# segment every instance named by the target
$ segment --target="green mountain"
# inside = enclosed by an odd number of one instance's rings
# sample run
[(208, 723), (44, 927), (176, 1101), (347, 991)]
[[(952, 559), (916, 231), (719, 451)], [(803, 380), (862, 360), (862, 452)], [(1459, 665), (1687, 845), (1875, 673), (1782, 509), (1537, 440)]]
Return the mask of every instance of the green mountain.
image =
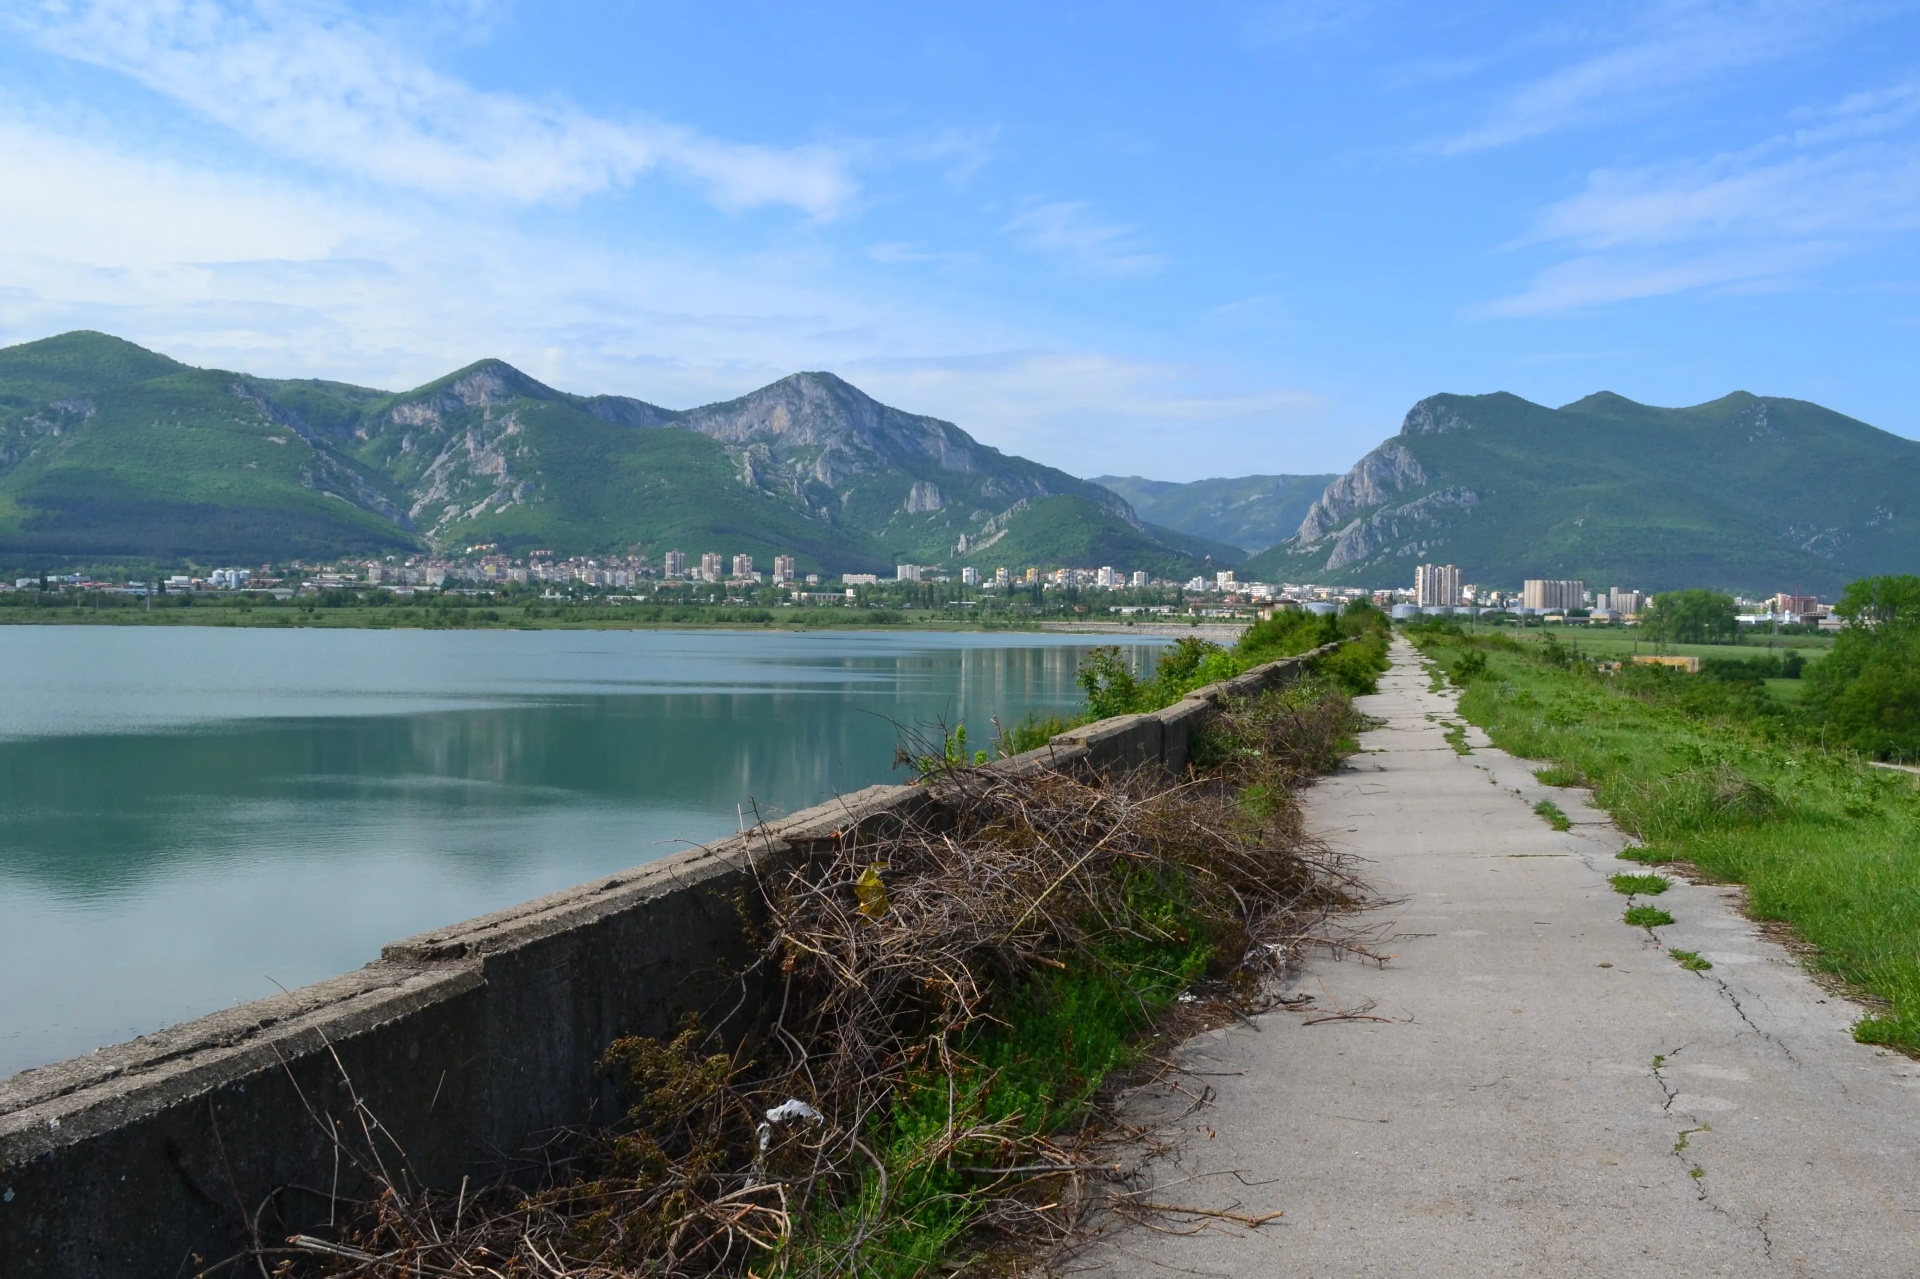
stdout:
[(1179, 579), (1240, 564), (1246, 557), (1239, 549), (1128, 520), (1107, 507), (1079, 494), (1023, 500), (981, 528), (978, 538), (957, 554), (957, 561), (989, 572), (998, 567), (1055, 564), (1082, 567), (1111, 567), (1129, 572), (1144, 570), (1156, 577)]
[(78, 332), (0, 350), (0, 561), (30, 567), (123, 560), (245, 563), (452, 548), (482, 543), (568, 555), (640, 549), (795, 554), (803, 571), (883, 571), (900, 562), (955, 565), (996, 533), (1032, 565), (1097, 564), (1077, 556), (1110, 549), (1115, 566), (1178, 574), (1205, 570), (1207, 557), (1234, 551), (1142, 523), (1125, 500), (1101, 487), (978, 443), (953, 424), (883, 406), (830, 373), (800, 373), (736, 400), (678, 412), (621, 396), (577, 396), (548, 387), (505, 363), (488, 359), (402, 394), (319, 380), (279, 380), (189, 367), (105, 334)]
[(1811, 403), (1738, 393), (1693, 408), (1656, 408), (1602, 392), (1555, 410), (1507, 394), (1434, 396), (1413, 406), (1399, 431), (1326, 488), (1293, 536), (1249, 561), (1241, 575), (1254, 579), (1380, 586), (1407, 586), (1421, 562), (1456, 563), (1466, 581), (1516, 588), (1525, 577), (1584, 578), (1588, 583), (1651, 590), (1707, 586), (1758, 593), (1786, 590), (1827, 595), (1857, 576), (1920, 570), (1920, 445)]
[(1182, 532), (1258, 552), (1290, 536), (1335, 475), (1256, 475), (1179, 483), (1132, 477), (1101, 476), (1091, 480), (1125, 498), (1143, 519)]

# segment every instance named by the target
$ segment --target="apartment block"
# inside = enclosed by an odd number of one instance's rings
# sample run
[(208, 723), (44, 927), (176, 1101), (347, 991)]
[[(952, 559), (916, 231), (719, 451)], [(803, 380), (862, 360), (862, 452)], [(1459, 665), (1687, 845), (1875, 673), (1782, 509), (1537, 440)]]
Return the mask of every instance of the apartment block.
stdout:
[(1625, 589), (1615, 586), (1606, 593), (1604, 604), (1611, 611), (1625, 615), (1636, 615), (1647, 605), (1648, 597), (1639, 591)]
[(700, 576), (704, 581), (714, 582), (721, 580), (723, 569), (722, 556), (718, 553), (703, 553), (701, 560)]
[(1528, 579), (1523, 583), (1522, 606), (1529, 611), (1556, 612), (1584, 608), (1586, 604), (1586, 591), (1584, 579), (1555, 580), (1551, 579)]
[(1454, 607), (1462, 604), (1462, 587), (1460, 570), (1454, 565), (1423, 564), (1416, 568), (1415, 603), (1422, 607)]

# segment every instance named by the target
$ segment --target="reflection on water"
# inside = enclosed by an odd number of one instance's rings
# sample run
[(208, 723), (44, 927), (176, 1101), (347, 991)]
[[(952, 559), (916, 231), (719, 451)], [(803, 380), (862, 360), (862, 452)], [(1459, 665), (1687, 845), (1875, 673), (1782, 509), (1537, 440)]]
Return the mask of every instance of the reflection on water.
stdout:
[(0, 627), (0, 947), (0, 1076), (367, 963), (390, 940), (523, 900), (731, 832), (744, 814), (792, 811), (888, 779), (897, 728), (966, 722), (982, 742), (990, 720), (1073, 705), (1073, 674), (1088, 645), (1045, 636), (619, 632), (484, 633)]

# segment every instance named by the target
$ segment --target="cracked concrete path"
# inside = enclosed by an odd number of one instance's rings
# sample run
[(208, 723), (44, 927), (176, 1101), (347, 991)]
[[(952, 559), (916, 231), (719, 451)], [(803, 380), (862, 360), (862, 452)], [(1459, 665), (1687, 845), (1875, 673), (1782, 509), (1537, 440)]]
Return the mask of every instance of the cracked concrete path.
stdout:
[[(1386, 723), (1362, 737), (1363, 753), (1307, 795), (1310, 826), (1365, 860), (1372, 885), (1397, 903), (1381, 910), (1391, 963), (1315, 961), (1299, 983), (1318, 1009), (1367, 1007), (1387, 1021), (1328, 1021), (1281, 1011), (1189, 1042), (1182, 1059), (1216, 1095), (1184, 1118), (1188, 1098), (1161, 1089), (1134, 1099), (1135, 1119), (1180, 1128), (1177, 1153), (1149, 1164), (1159, 1202), (1286, 1216), (1253, 1231), (1216, 1218), (1183, 1238), (1136, 1226), (1116, 1227), (1069, 1268), (1116, 1275), (1355, 1276), (1920, 1276), (1920, 1065), (1850, 1039), (1858, 1009), (1820, 990), (1790, 956), (1739, 914), (1734, 890), (1678, 883), (1657, 901), (1677, 918), (1658, 941), (1705, 955), (1711, 971), (1686, 972), (1644, 930), (1627, 927), (1608, 875), (1641, 869), (1614, 856), (1629, 841), (1577, 791), (1542, 787), (1528, 763), (1490, 748), (1478, 729), (1466, 730), (1473, 754), (1457, 755), (1443, 735), (1456, 720), (1452, 695), (1433, 693), (1411, 647), (1396, 642), (1394, 669), (1361, 707)], [(1554, 798), (1574, 824), (1559, 834), (1531, 810), (1538, 798)]]

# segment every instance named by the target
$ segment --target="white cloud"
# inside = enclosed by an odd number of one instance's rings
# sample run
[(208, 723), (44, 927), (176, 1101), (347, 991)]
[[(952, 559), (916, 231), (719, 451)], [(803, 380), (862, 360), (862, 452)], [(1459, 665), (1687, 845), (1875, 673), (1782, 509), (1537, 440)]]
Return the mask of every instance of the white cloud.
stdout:
[(779, 148), (723, 141), (668, 122), (601, 119), (560, 103), (477, 90), (430, 67), (401, 42), (342, 11), (279, 0), (80, 0), (70, 4), (13, 0), (0, 6), (12, 29), (54, 55), (113, 69), (275, 153), (404, 188), (523, 201), (563, 200), (617, 187), (657, 169), (693, 183), (723, 208), (785, 203), (823, 219), (842, 211), (855, 192), (845, 155), (819, 144)]
[(1296, 389), (1253, 386), (1223, 393), (1215, 388), (1232, 379), (1220, 370), (1090, 352), (1017, 350), (962, 356), (854, 360), (843, 374), (881, 401), (955, 421), (984, 442), (1083, 475), (1138, 472), (1159, 478), (1196, 479), (1222, 471), (1310, 470), (1350, 464), (1354, 446), (1343, 436), (1329, 439), (1316, 430), (1332, 407), (1323, 397)]
[(1504, 95), (1481, 123), (1440, 140), (1434, 148), (1444, 154), (1461, 154), (1495, 148), (1600, 119), (1642, 113), (1705, 86), (1718, 76), (1805, 52), (1878, 13), (1880, 6), (1839, 0), (1666, 0), (1646, 6), (1613, 40), (1611, 30), (1566, 30), (1562, 40), (1588, 48), (1596, 43), (1612, 46), (1557, 68)]
[(1565, 241), (1590, 249), (1679, 243), (1701, 238), (1758, 235), (1780, 240), (1911, 227), (1920, 211), (1920, 149), (1874, 145), (1847, 148), (1822, 155), (1795, 155), (1756, 164), (1751, 157), (1722, 157), (1697, 166), (1677, 165), (1631, 171), (1599, 170), (1590, 176), (1584, 192), (1548, 208), (1527, 240), (1535, 242)]
[(1910, 136), (1918, 96), (1910, 84), (1852, 96), (1836, 107), (1802, 114), (1803, 126), (1745, 150), (1694, 162), (1594, 171), (1580, 192), (1543, 209), (1533, 228), (1507, 249), (1560, 251), (1570, 256), (1540, 271), (1523, 291), (1480, 308), (1482, 315), (1530, 315), (1706, 288), (1779, 288), (1920, 225), (1920, 140)]
[(1721, 251), (1667, 258), (1640, 256), (1584, 256), (1561, 262), (1538, 273), (1521, 293), (1480, 306), (1473, 314), (1491, 318), (1532, 316), (1710, 288), (1780, 286), (1792, 278), (1832, 261), (1841, 254), (1835, 245), (1818, 243)]
[(600, 245), (562, 233), (540, 235), (433, 201), (378, 207), (278, 178), (212, 170), (42, 128), (0, 111), (0, 281), (0, 332), (10, 341), (81, 326), (107, 329), (189, 360), (266, 373), (330, 376), (394, 387), (413, 385), (486, 354), (500, 355), (573, 389), (621, 391), (684, 404), (736, 393), (797, 368), (826, 366), (847, 354), (888, 355), (922, 352), (921, 343), (1004, 341), (1011, 335), (817, 282), (817, 269), (758, 257), (719, 261), (669, 246), (639, 250)]
[(1163, 257), (1145, 251), (1134, 228), (1098, 220), (1084, 202), (1059, 201), (1033, 204), (1011, 219), (1003, 228), (1026, 248), (1056, 255), (1081, 274), (1114, 278), (1139, 276), (1157, 273), (1167, 264)]

